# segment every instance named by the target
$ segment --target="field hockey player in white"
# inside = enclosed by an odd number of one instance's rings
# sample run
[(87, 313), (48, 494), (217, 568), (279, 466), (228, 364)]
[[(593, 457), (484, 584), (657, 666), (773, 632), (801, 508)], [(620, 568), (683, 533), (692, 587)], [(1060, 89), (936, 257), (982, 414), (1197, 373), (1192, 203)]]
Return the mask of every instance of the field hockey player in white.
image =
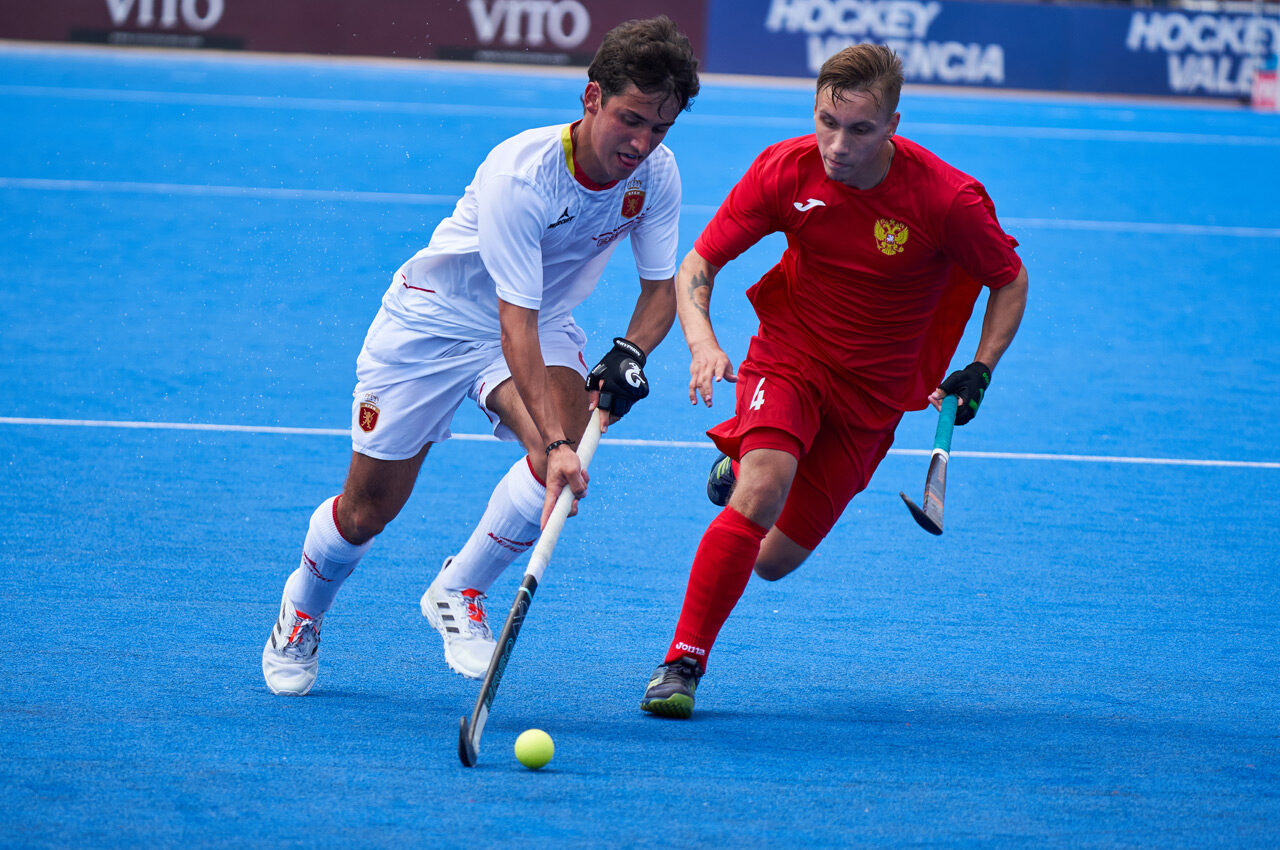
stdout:
[[(321, 623), (342, 583), (407, 501), (431, 444), (447, 439), (456, 409), (467, 397), (478, 404), (502, 439), (518, 440), (527, 452), (496, 486), (479, 524), (461, 551), (448, 558), (421, 598), (422, 612), (443, 638), (446, 662), (459, 674), (482, 679), (495, 647), (482, 602), (487, 588), (535, 539), (563, 488), (584, 496), (588, 482), (573, 448), (597, 403), (615, 421), (649, 392), (643, 369), (647, 355), (665, 337), (674, 322), (680, 180), (674, 157), (661, 141), (698, 91), (697, 64), (687, 38), (665, 17), (624, 23), (607, 33), (589, 69), (581, 119), (571, 124), (528, 130), (497, 145), (484, 160), (450, 216), (437, 227), (428, 245), (396, 272), (358, 358), (352, 417), (353, 455), (343, 491), (313, 512), (299, 565), (286, 581), (278, 619), (262, 652), (263, 675), (273, 694), (305, 695), (316, 681)], [(585, 337), (571, 313), (593, 291), (615, 246), (629, 236), (641, 284), (625, 333), (590, 371), (584, 358)]]

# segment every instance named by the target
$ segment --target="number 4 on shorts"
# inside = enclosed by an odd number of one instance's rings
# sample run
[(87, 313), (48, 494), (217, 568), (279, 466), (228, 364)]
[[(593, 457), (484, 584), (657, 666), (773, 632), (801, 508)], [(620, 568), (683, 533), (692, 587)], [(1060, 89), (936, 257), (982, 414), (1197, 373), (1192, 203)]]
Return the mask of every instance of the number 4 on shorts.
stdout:
[(764, 403), (763, 385), (766, 379), (763, 376), (759, 381), (753, 393), (749, 407), (752, 410), (760, 410)]

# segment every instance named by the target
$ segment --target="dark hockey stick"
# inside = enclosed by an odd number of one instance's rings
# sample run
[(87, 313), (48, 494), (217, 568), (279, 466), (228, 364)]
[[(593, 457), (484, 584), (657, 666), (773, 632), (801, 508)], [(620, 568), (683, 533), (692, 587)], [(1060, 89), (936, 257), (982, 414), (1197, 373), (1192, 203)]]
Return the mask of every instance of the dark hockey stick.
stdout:
[[(476, 765), (480, 741), (501, 679), (512, 654), (515, 643), (539, 583), (547, 566), (573, 503), (573, 493), (566, 487), (561, 493), (533, 551), (521, 585), (502, 629), (470, 719), (465, 716), (460, 718), (458, 754), (463, 766), (472, 767)], [(601, 412), (593, 414), (577, 450), (582, 469), (586, 470), (592, 459), (601, 437), (600, 416), (609, 414)]]

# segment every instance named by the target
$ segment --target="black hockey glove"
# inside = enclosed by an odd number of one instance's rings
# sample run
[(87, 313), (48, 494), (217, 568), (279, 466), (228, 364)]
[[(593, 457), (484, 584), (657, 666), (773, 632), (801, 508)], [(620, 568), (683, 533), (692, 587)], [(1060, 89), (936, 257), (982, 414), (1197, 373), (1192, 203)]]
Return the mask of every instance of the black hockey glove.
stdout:
[(953, 372), (938, 386), (949, 395), (956, 395), (958, 404), (955, 425), (964, 425), (975, 417), (986, 390), (990, 386), (991, 372), (989, 367), (979, 361), (975, 361), (963, 369)]
[(600, 390), (599, 407), (620, 418), (630, 409), (633, 403), (648, 396), (649, 388), (643, 370), (647, 356), (638, 346), (624, 338), (615, 338), (613, 347), (589, 373), (586, 383), (588, 391)]

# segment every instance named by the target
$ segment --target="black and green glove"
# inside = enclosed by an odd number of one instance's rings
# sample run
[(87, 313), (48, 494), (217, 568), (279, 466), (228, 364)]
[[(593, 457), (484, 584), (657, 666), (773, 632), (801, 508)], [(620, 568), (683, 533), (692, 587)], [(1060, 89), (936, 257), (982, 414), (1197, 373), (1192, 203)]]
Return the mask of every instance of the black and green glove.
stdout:
[(975, 417), (991, 379), (991, 368), (977, 360), (962, 369), (954, 372), (938, 386), (947, 394), (957, 396), (957, 412), (955, 425), (964, 425)]

